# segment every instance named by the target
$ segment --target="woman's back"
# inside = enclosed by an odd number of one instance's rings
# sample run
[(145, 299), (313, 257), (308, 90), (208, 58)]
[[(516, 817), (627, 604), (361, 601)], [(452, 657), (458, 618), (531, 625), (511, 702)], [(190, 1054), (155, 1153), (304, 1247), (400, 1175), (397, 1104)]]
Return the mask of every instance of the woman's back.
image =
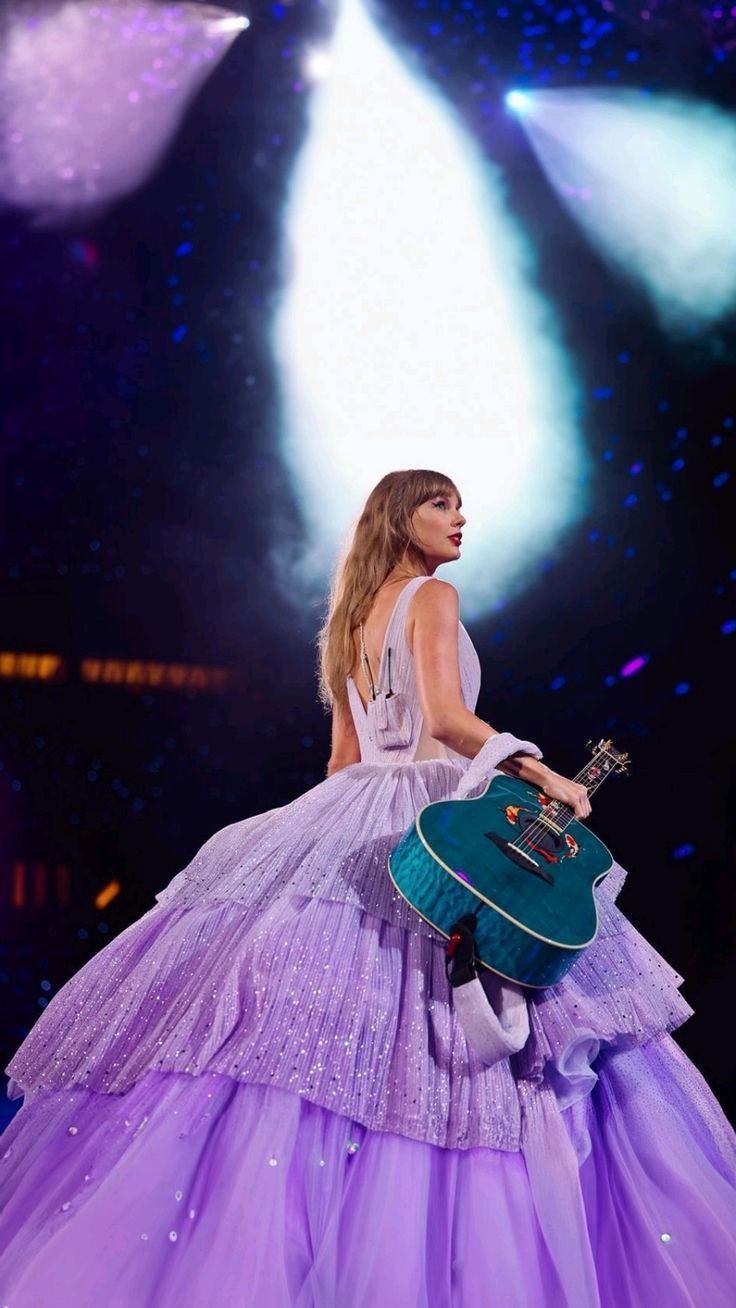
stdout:
[[(370, 670), (368, 675), (360, 646), (360, 633), (356, 635), (356, 668), (359, 676), (349, 675), (347, 684), (350, 706), (361, 750), (361, 762), (393, 764), (462, 757), (429, 734), (420, 705), (412, 651), (406, 635), (411, 616), (412, 601), (423, 584), (431, 580), (430, 576), (419, 576), (404, 583), (398, 594), (386, 599), (386, 592), (379, 596), (364, 627), (365, 644)], [(480, 688), (480, 663), (472, 642), (463, 625), (458, 623), (458, 658), (463, 702), (470, 711), (474, 711)], [(370, 698), (370, 680), (372, 676), (376, 699)], [(368, 692), (367, 703), (363, 698), (358, 684)], [(380, 645), (370, 635), (380, 636), (384, 632)]]

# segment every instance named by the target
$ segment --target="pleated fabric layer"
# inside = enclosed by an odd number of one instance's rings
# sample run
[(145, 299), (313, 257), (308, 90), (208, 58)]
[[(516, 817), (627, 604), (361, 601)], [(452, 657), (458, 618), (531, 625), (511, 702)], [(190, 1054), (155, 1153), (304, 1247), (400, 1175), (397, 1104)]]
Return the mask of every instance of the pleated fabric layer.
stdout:
[(519, 1138), (518, 1092), (508, 1061), (486, 1069), (470, 1051), (451, 1004), (441, 944), (391, 926), (350, 906), (291, 896), (261, 915), (232, 904), (214, 904), (200, 910), (154, 910), (78, 973), (57, 997), (54, 1021), (36, 1024), (25, 1044), (24, 1064), (17, 1055), (12, 1065), (23, 1086), (53, 1088), (81, 1085), (108, 1092), (128, 1090), (151, 1069), (192, 1073), (219, 1072), (234, 1079), (276, 1085), (371, 1126), (448, 1146), (483, 1144), (516, 1150)]
[(41, 1094), (22, 1107), (3, 1135), (0, 1162), (0, 1301), (12, 1308), (272, 1308), (376, 1308), (598, 1308), (705, 1308), (724, 1308), (732, 1303), (734, 1166), (726, 1122), (707, 1085), (667, 1036), (641, 1049), (607, 1051), (598, 1061), (598, 1082), (591, 1095), (562, 1113), (550, 1089), (527, 1084), (523, 1097), (521, 1150), (444, 1149), (365, 1126), (275, 1087), (237, 1083), (223, 1075), (149, 1072), (125, 1095), (100, 1094), (83, 1088)]
[(604, 1005), (575, 978), (566, 989), (580, 996), (577, 1010), (560, 995), (530, 1005), (533, 1031), (529, 1044), (516, 1059), (485, 1067), (468, 1046), (446, 981), (443, 943), (390, 925), (349, 905), (291, 896), (261, 914), (224, 902), (190, 910), (153, 909), (80, 970), (55, 997), (53, 1021), (45, 1010), (10, 1065), (12, 1095), (77, 1085), (116, 1093), (130, 1088), (149, 1071), (218, 1072), (236, 1079), (277, 1085), (380, 1130), (388, 1130), (449, 1147), (489, 1146), (516, 1150), (519, 1145), (518, 1062), (524, 1060), (537, 1081), (549, 1062), (571, 1097), (589, 1090), (596, 1076), (590, 1067), (601, 1045), (623, 1037), (634, 1043), (650, 1038), (682, 1013), (671, 1005), (678, 992), (660, 976), (655, 954), (626, 933), (601, 940), (600, 957), (613, 960), (624, 987), (606, 989)]
[(617, 866), (598, 889), (599, 935), (558, 986), (528, 995), (531, 1035), (522, 1053), (489, 1069), (468, 1048), (445, 975), (444, 940), (396, 894), (386, 870), (386, 857), (419, 807), (453, 792), (459, 772), (452, 762), (434, 760), (407, 766), (353, 765), (281, 808), (218, 831), (158, 898), (158, 903), (95, 956), (54, 996), (8, 1065), (10, 1096), (74, 1086), (118, 1093), (129, 1089), (149, 1071), (220, 1073), (242, 1080), (279, 1086), (376, 1130), (386, 1130), (447, 1147), (519, 1148), (519, 1078), (540, 1081), (550, 1068), (563, 1103), (589, 1091), (596, 1078), (591, 1066), (600, 1048), (624, 1037), (634, 1045), (676, 1028), (692, 1011), (678, 991), (681, 979), (620, 913), (613, 901), (625, 873)]

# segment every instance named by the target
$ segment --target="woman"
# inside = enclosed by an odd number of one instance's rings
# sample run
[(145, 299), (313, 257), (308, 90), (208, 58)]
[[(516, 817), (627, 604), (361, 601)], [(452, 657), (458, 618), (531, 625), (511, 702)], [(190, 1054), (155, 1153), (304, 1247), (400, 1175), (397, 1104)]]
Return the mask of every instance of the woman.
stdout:
[[(448, 985), (444, 940), (398, 896), (386, 871), (387, 857), (422, 805), (478, 790), (502, 766), (589, 815), (584, 788), (548, 770), (534, 745), (497, 732), (474, 714), (481, 679), (478, 658), (458, 615), (456, 591), (433, 573), (459, 556), (464, 518), (456, 486), (435, 471), (389, 473), (370, 493), (335, 581), (328, 619), (320, 636), (320, 692), (333, 711), (333, 746), (326, 779), (292, 802), (218, 831), (158, 896), (156, 905), (86, 964), (49, 1003), (9, 1066), (10, 1093), (27, 1099), (4, 1135), (0, 1167), (0, 1302), (12, 1308), (236, 1308), (367, 1308), (380, 1301), (392, 1308), (631, 1308), (654, 1304), (710, 1308), (732, 1302), (733, 1136), (711, 1091), (667, 1034), (690, 1015), (675, 974), (617, 910), (613, 901), (625, 875), (616, 864), (598, 892), (599, 934), (558, 986), (526, 996), (484, 974), (485, 1046), (476, 979)], [(461, 1019), (463, 991), (474, 999)]]

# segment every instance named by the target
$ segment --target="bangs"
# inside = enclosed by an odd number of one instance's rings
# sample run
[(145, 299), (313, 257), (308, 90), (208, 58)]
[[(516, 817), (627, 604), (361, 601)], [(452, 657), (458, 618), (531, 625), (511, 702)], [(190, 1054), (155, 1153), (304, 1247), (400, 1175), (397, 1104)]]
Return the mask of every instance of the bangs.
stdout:
[(451, 481), (445, 481), (447, 482), (434, 484), (436, 486), (427, 493), (427, 498), (431, 499), (438, 495), (453, 496), (457, 499), (457, 506), (459, 510), (462, 506), (462, 499), (457, 489)]

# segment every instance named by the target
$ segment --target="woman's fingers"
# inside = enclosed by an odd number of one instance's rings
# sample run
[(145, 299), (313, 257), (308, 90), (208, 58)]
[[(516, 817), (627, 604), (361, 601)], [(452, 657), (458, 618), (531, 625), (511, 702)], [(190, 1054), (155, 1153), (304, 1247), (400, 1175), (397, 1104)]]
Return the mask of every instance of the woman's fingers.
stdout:
[(585, 819), (592, 812), (592, 808), (589, 795), (585, 786), (560, 776), (553, 776), (544, 791), (552, 798), (560, 800), (571, 808), (575, 817), (581, 820)]
[(591, 814), (592, 808), (586, 788), (578, 785), (575, 803), (575, 811), (578, 818), (583, 819)]

